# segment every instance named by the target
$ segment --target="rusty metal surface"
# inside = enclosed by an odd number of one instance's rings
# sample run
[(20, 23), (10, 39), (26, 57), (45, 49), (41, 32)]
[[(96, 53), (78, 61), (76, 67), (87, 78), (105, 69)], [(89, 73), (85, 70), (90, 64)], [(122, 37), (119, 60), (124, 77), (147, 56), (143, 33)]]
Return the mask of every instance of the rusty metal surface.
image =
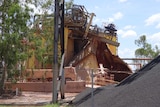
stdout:
[(90, 54), (94, 55), (96, 58), (97, 63), (96, 61), (95, 63), (95, 60), (90, 61), (93, 63), (102, 64), (103, 64), (104, 67), (110, 69), (110, 70), (119, 71), (124, 71), (131, 72), (131, 70), (126, 63), (121, 60), (118, 56), (112, 55), (111, 51), (110, 51), (105, 43), (100, 41), (96, 39), (93, 41), (89, 41), (91, 42), (85, 45), (87, 46), (84, 46), (84, 50), (83, 48), (79, 53), (75, 55), (75, 57), (71, 62), (73, 66), (78, 66), (78, 64), (80, 64), (86, 61), (88, 59), (85, 57), (89, 57)]
[[(103, 29), (95, 25), (96, 26), (91, 25), (92, 17), (93, 19), (93, 13), (91, 18), (90, 20), (89, 14), (86, 10), (84, 6), (76, 5), (74, 5), (71, 9), (67, 10), (66, 15), (65, 25), (71, 32), (67, 37), (72, 40), (73, 43), (71, 44), (74, 46), (68, 46), (74, 48), (71, 50), (75, 53), (71, 56), (65, 56), (71, 61), (68, 61), (68, 65), (71, 65), (79, 69), (93, 68), (95, 65), (95, 67), (99, 67), (99, 64), (103, 64), (104, 67), (110, 69), (108, 70), (120, 71), (129, 72), (131, 73), (132, 71), (131, 70), (125, 62), (122, 62), (124, 61), (117, 56), (119, 55), (113, 55), (112, 52), (113, 50), (109, 50), (111, 49), (107, 46), (110, 45), (111, 45), (115, 47), (115, 48), (119, 46), (119, 44), (116, 39), (113, 40), (113, 38), (118, 38), (116, 33), (117, 29), (116, 29), (114, 24), (109, 24)], [(81, 28), (80, 28), (76, 26), (81, 26)], [(67, 19), (70, 18), (70, 21)], [(73, 58), (68, 58), (68, 57), (72, 57)], [(92, 28), (92, 29), (90, 28), (91, 26)], [(113, 52), (113, 53), (117, 53), (115, 52)], [(88, 21), (88, 25), (87, 23)]]
[(65, 14), (65, 18), (64, 22), (66, 27), (84, 27), (86, 25), (87, 21), (88, 13), (85, 8), (84, 6), (80, 5), (73, 5), (73, 7), (69, 9), (67, 9)]

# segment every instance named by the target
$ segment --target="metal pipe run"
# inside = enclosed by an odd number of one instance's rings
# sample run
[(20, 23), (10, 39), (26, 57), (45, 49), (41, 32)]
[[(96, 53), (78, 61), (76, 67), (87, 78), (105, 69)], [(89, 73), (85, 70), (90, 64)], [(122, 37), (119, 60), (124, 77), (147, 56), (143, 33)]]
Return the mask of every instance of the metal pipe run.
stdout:
[(153, 58), (120, 58), (123, 60), (153, 60)]

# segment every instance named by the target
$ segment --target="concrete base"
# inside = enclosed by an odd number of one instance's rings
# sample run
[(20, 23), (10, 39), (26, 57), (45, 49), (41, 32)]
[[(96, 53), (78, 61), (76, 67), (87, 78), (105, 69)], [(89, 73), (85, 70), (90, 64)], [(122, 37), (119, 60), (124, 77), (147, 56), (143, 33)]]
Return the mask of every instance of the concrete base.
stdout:
[[(52, 82), (27, 82), (23, 83), (18, 83), (14, 84), (8, 83), (5, 84), (7, 89), (13, 89), (15, 90), (17, 88), (22, 91), (26, 91), (39, 92), (52, 92)], [(83, 91), (86, 87), (85, 86), (85, 82), (83, 81), (67, 81), (65, 87), (65, 93), (79, 93)]]

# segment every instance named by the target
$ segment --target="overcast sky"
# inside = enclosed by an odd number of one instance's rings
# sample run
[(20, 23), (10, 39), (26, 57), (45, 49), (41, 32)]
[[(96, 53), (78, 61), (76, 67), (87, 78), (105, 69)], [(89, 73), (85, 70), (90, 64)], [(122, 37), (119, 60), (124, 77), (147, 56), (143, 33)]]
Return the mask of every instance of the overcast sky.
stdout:
[(127, 58), (131, 58), (135, 57), (134, 55), (134, 51), (138, 48), (135, 44), (134, 41), (140, 37), (140, 36), (145, 35), (147, 36), (147, 42), (153, 45), (154, 46), (155, 44), (159, 46), (160, 49), (160, 0), (74, 0), (74, 4), (84, 5), (86, 9), (87, 9), (89, 13), (95, 13), (96, 15), (93, 20), (93, 24), (96, 24), (101, 27), (106, 23), (106, 24), (111, 22), (115, 24), (117, 28), (118, 32), (118, 41), (120, 45), (118, 49), (118, 54), (120, 57)]

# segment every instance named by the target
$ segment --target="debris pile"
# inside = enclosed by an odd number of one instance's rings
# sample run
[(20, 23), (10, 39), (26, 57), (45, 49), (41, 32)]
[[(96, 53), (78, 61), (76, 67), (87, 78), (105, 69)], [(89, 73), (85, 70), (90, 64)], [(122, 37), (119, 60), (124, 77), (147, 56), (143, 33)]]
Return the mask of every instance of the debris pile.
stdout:
[(120, 83), (121, 84), (116, 85), (112, 85), (98, 88), (93, 90), (94, 97), (91, 97), (91, 94), (92, 90), (90, 89), (88, 89), (78, 95), (72, 102), (73, 105), (77, 107), (89, 107), (93, 105), (95, 106), (93, 107), (159, 107), (160, 103), (160, 84), (159, 80), (160, 74), (159, 68), (160, 70), (160, 56), (159, 56), (153, 60), (137, 72), (131, 75)]

